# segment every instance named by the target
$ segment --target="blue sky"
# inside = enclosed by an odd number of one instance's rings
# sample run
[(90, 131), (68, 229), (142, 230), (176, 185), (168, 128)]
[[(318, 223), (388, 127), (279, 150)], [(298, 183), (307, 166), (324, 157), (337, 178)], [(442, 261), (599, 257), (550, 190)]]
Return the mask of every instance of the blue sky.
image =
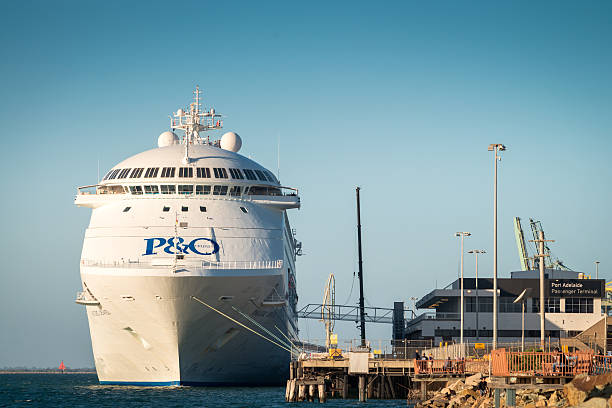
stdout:
[[(76, 186), (95, 183), (99, 161), (102, 174), (125, 157), (155, 146), (157, 136), (168, 127), (168, 114), (189, 102), (196, 83), (204, 90), (206, 104), (227, 115), (224, 127), (243, 136), (243, 153), (276, 172), (279, 139), (281, 182), (299, 188), (304, 207), (289, 214), (306, 253), (298, 262), (298, 285), (301, 305), (320, 302), (328, 273), (336, 273), (338, 302), (356, 303), (357, 288), (349, 295), (356, 264), (354, 187), (361, 185), (366, 295), (369, 304), (390, 307), (393, 301), (426, 294), (436, 283), (443, 287), (457, 276), (459, 247), (454, 231), (472, 231), (465, 247), (488, 250), (480, 260), (481, 276), (492, 275), (492, 157), (486, 148), (489, 143), (507, 144), (499, 170), (499, 266), (502, 277), (519, 268), (511, 217), (540, 219), (557, 255), (575, 270), (593, 272), (593, 260), (601, 260), (600, 275), (608, 279), (612, 260), (609, 249), (612, 143), (609, 136), (611, 125), (611, 3), (603, 1), (425, 2), (181, 2), (181, 6), (151, 2), (24, 2), (0, 4), (0, 35), (2, 48), (0, 118), (4, 124), (4, 159), (0, 163), (4, 191), (0, 203), (4, 233), (0, 238), (3, 263), (0, 285), (0, 366), (54, 366), (61, 358), (71, 366), (93, 365), (85, 311), (72, 302), (79, 287), (78, 260), (90, 212), (72, 205)], [(316, 321), (301, 322), (304, 338), (323, 338), (322, 325)], [(374, 339), (390, 337), (390, 326), (369, 326), (368, 333)], [(359, 336), (352, 322), (339, 325), (340, 340)], [(474, 269), (473, 258), (465, 258), (466, 275)]]

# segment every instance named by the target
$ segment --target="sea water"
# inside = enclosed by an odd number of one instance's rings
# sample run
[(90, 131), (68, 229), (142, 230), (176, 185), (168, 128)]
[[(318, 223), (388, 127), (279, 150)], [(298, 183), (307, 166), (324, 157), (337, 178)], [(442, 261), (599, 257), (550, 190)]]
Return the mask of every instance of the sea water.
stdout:
[[(0, 374), (0, 407), (80, 407), (87, 408), (110, 407), (158, 407), (162, 408), (179, 407), (270, 407), (319, 406), (318, 402), (289, 403), (285, 402), (285, 387), (144, 387), (99, 385), (96, 374), (61, 374)], [(371, 407), (407, 407), (406, 400), (369, 400), (364, 406)], [(322, 407), (365, 407), (355, 400), (331, 399)]]

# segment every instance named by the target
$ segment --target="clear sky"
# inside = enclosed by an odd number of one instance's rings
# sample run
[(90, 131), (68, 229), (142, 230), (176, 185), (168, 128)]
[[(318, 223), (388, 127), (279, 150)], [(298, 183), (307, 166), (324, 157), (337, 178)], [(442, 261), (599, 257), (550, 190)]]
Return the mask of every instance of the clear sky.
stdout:
[[(279, 140), (281, 183), (299, 188), (303, 206), (289, 215), (305, 250), (297, 268), (300, 305), (320, 302), (328, 273), (336, 273), (338, 303), (356, 303), (357, 284), (349, 297), (357, 262), (354, 187), (361, 186), (367, 304), (391, 307), (393, 301), (426, 295), (435, 285), (444, 286), (457, 277), (460, 245), (454, 231), (471, 231), (465, 249), (486, 249), (489, 253), (481, 258), (481, 276), (492, 275), (492, 208), (493, 158), (486, 145), (504, 142), (508, 147), (499, 166), (499, 276), (520, 268), (511, 221), (514, 216), (541, 220), (555, 254), (573, 269), (593, 273), (595, 260), (601, 261), (600, 276), (610, 279), (611, 143), (612, 2), (606, 1), (572, 2), (559, 1), (315, 2), (127, 2), (5, 1), (0, 5), (1, 71), (0, 119), (4, 124), (1, 168), (3, 192), (0, 207), (2, 219), (0, 297), (0, 366), (56, 366), (61, 358), (71, 367), (93, 366), (85, 309), (73, 303), (80, 286), (79, 262), (82, 239), (91, 211), (72, 205), (77, 186), (96, 183), (99, 163), (102, 174), (125, 157), (156, 146), (157, 135), (168, 128), (168, 114), (189, 102), (196, 83), (204, 90), (206, 104), (227, 115), (224, 129), (238, 132), (243, 137), (243, 153), (276, 172)], [(323, 338), (322, 323), (304, 320), (301, 325), (304, 338)], [(390, 325), (368, 326), (370, 338), (390, 338)], [(352, 322), (339, 325), (340, 340), (359, 336)], [(471, 276), (475, 262), (466, 256), (466, 275)]]

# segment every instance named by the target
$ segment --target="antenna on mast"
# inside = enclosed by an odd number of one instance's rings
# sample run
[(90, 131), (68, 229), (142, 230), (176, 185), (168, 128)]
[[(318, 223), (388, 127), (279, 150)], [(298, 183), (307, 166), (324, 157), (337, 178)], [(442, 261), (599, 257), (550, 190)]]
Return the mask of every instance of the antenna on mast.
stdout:
[(190, 104), (189, 109), (187, 112), (182, 109), (178, 109), (171, 118), (170, 128), (173, 130), (179, 129), (184, 131), (184, 135), (182, 143), (185, 145), (185, 156), (183, 161), (186, 165), (190, 162), (189, 153), (189, 144), (211, 144), (209, 136), (204, 141), (200, 136), (200, 132), (221, 129), (223, 126), (222, 115), (215, 112), (214, 107), (207, 111), (201, 111), (201, 92), (197, 84), (194, 92), (194, 102)]

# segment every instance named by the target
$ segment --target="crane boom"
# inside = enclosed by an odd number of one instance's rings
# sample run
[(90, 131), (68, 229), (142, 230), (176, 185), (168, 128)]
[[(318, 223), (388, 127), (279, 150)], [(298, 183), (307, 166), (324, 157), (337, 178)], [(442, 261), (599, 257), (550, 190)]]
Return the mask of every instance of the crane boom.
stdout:
[(529, 258), (525, 243), (524, 234), (521, 226), (520, 217), (514, 217), (514, 226), (515, 234), (521, 266), (521, 270), (526, 271), (531, 269), (530, 261)]

